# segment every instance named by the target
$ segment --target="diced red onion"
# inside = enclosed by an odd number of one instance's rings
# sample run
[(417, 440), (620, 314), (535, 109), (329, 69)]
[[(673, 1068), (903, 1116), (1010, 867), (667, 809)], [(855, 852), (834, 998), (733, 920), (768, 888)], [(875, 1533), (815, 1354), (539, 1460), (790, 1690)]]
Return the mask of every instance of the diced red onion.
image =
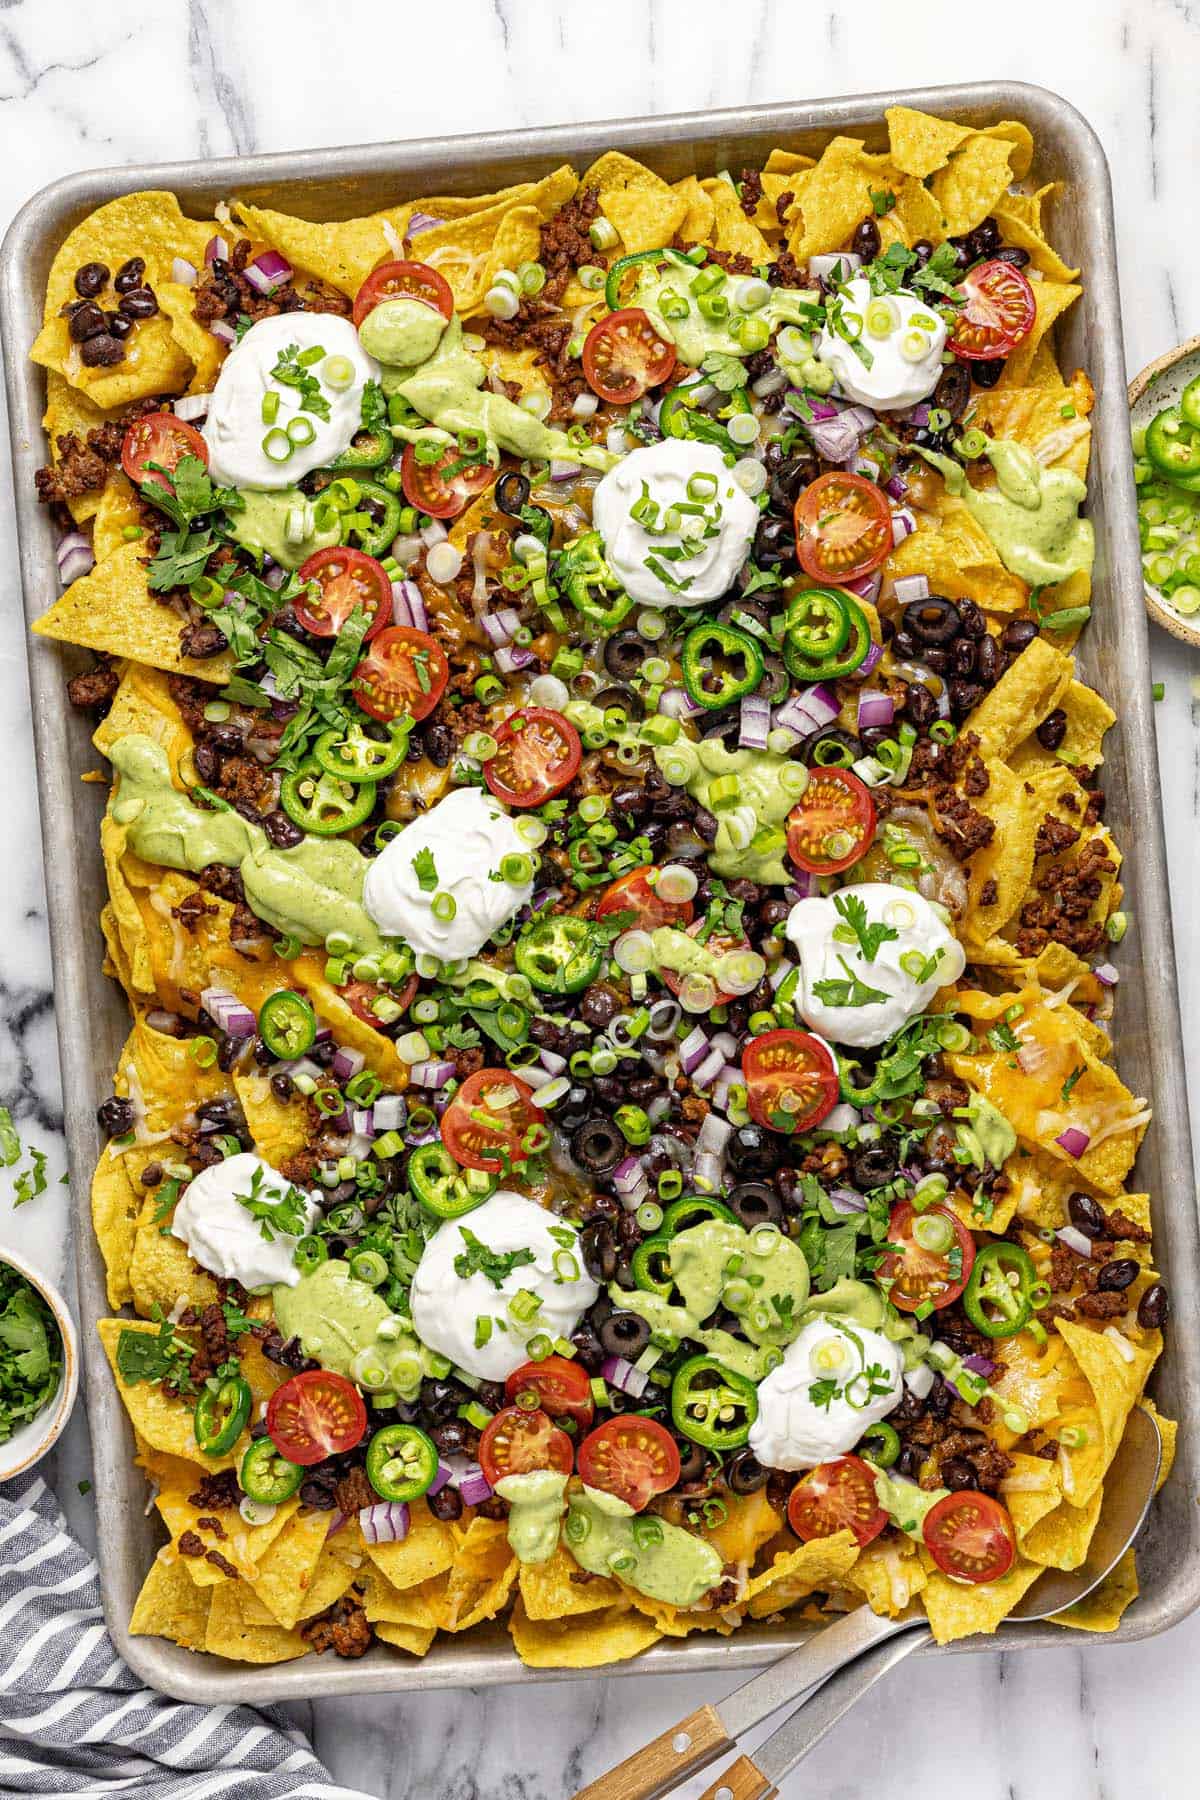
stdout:
[(795, 970), (796, 964), (782, 958), (770, 971), (768, 977), (768, 983), (773, 992), (777, 992), (784, 982)]
[(852, 592), (873, 605), (879, 594), (882, 582), (882, 570), (876, 570), (843, 585)]
[(211, 393), (180, 396), (174, 403), (175, 416), (187, 423), (203, 418), (207, 415), (212, 397)]
[(173, 282), (189, 288), (195, 284), (198, 272), (194, 264), (183, 258), (178, 256), (173, 259), (171, 270), (171, 278)]
[(553, 1076), (561, 1074), (567, 1067), (567, 1059), (555, 1052), (542, 1048), (539, 1052), (539, 1059), (544, 1069)]
[(605, 1381), (635, 1399), (640, 1398), (644, 1393), (649, 1381), (648, 1373), (638, 1369), (624, 1357), (607, 1357), (603, 1362), (601, 1372)]
[(492, 1497), (493, 1490), (482, 1470), (476, 1463), (461, 1471), (457, 1484), (457, 1488), (464, 1505), (476, 1507)]
[(1097, 980), (1107, 987), (1115, 986), (1119, 980), (1119, 972), (1113, 964), (1107, 962), (1095, 967), (1093, 972)]
[(340, 1081), (348, 1081), (358, 1074), (364, 1067), (366, 1061), (365, 1054), (358, 1049), (339, 1046), (335, 1052), (331, 1066), (333, 1074)]
[(894, 701), (890, 695), (876, 690), (866, 690), (859, 693), (857, 712), (857, 726), (860, 731), (865, 728), (886, 727), (894, 721)]
[(691, 700), (685, 689), (672, 687), (664, 690), (659, 699), (658, 710), (662, 715), (673, 718), (692, 718), (706, 709)]
[(629, 1191), (645, 1175), (639, 1160), (635, 1155), (628, 1155), (617, 1164), (612, 1174), (613, 1185), (622, 1193)]
[(224, 319), (213, 319), (209, 325), (209, 333), (228, 346), (236, 345), (237, 339), (236, 329)]
[(365, 1542), (373, 1545), (403, 1541), (408, 1534), (410, 1523), (409, 1509), (406, 1503), (381, 1502), (361, 1508), (358, 1515), (359, 1523)]
[(728, 1121), (719, 1118), (711, 1112), (703, 1120), (696, 1142), (697, 1152), (720, 1155), (724, 1151), (732, 1132), (732, 1127)]
[(963, 1367), (985, 1380), (990, 1380), (998, 1368), (998, 1364), (991, 1359), (981, 1354), (976, 1353), (963, 1357)]
[(412, 1064), (409, 1071), (411, 1082), (417, 1086), (433, 1089), (441, 1088), (453, 1077), (455, 1070), (454, 1063), (442, 1060), (428, 1060)]
[(900, 507), (892, 510), (892, 518), (893, 545), (897, 546), (916, 531), (916, 521), (914, 515), (909, 508)]
[(867, 1211), (867, 1203), (863, 1195), (849, 1188), (839, 1187), (829, 1191), (829, 1199), (832, 1209), (843, 1215), (857, 1214)]
[(732, 1058), (737, 1056), (739, 1047), (738, 1042), (732, 1033), (727, 1030), (723, 1030), (716, 1033), (711, 1040), (714, 1047), (720, 1048), (726, 1058)]
[(60, 579), (66, 586), (90, 573), (95, 565), (94, 553), (86, 538), (79, 532), (73, 531), (64, 535), (57, 546), (56, 555)]
[(552, 458), (549, 465), (549, 472), (551, 483), (557, 483), (575, 480), (582, 472), (582, 467), (578, 463)]
[(904, 606), (929, 599), (930, 589), (928, 577), (922, 573), (900, 577), (894, 581), (895, 596), (899, 604)]
[(873, 641), (860, 667), (858, 673), (862, 678), (872, 674), (883, 657), (883, 646)]
[(1085, 1154), (1090, 1142), (1090, 1134), (1077, 1127), (1072, 1126), (1067, 1128), (1055, 1138), (1055, 1142), (1071, 1157), (1078, 1158)]
[(536, 661), (534, 653), (527, 647), (513, 644), (504, 646), (496, 650), (494, 659), (497, 669), (502, 673), (508, 675), (515, 674), (521, 669), (529, 666)]
[(406, 598), (413, 625), (416, 629), (427, 632), (430, 628), (425, 601), (418, 583), (414, 580), (408, 579), (404, 584)]
[(448, 1463), (439, 1458), (438, 1467), (434, 1477), (426, 1491), (426, 1498), (436, 1495), (452, 1481), (454, 1472)]
[(903, 1385), (918, 1398), (925, 1399), (932, 1390), (936, 1378), (934, 1370), (928, 1364), (921, 1364), (903, 1374)]
[(720, 1049), (713, 1047), (693, 1072), (691, 1078), (694, 1085), (698, 1087), (704, 1087), (715, 1081), (725, 1068), (725, 1055)]
[(1069, 1225), (1058, 1229), (1055, 1233), (1056, 1238), (1081, 1257), (1092, 1258), (1092, 1243), (1090, 1239), (1075, 1227)]
[(217, 1026), (226, 1035), (237, 1038), (254, 1035), (258, 1024), (253, 1012), (240, 997), (228, 990), (217, 987), (210, 987), (201, 990), (201, 1004)]
[(374, 1123), (377, 1132), (399, 1129), (406, 1115), (406, 1105), (401, 1095), (380, 1095), (373, 1104)]
[(908, 482), (896, 472), (888, 477), (883, 487), (889, 497), (898, 501), (903, 500), (908, 491)]
[(370, 1139), (376, 1135), (376, 1129), (374, 1125), (372, 1107), (352, 1109), (350, 1116), (352, 1130), (355, 1135)]
[(505, 608), (498, 611), (482, 615), (480, 622), (493, 647), (500, 648), (510, 643), (520, 627), (520, 616), (514, 608)]
[(823, 459), (836, 463), (845, 463), (856, 456), (863, 434), (852, 408), (825, 419), (800, 420), (814, 447)]
[(853, 472), (858, 474), (874, 482), (878, 476), (880, 468), (880, 464), (877, 458), (861, 453), (854, 459)]
[(928, 424), (930, 408), (927, 402), (923, 401), (913, 407), (908, 414), (909, 423), (918, 429), (925, 428)]
[(261, 295), (270, 296), (282, 285), (291, 279), (294, 270), (286, 258), (277, 250), (268, 249), (250, 262), (243, 272), (247, 280)]
[(330, 1522), (326, 1534), (326, 1540), (341, 1531), (348, 1522), (349, 1514), (339, 1509), (330, 1515)]
[(758, 693), (745, 695), (740, 702), (739, 747), (765, 752), (767, 746), (767, 737), (771, 724), (771, 710), (769, 700)]
[(818, 893), (818, 879), (816, 875), (806, 871), (797, 871), (788, 890), (788, 896), (798, 901), (812, 897)]
[(442, 219), (417, 210), (410, 217), (406, 231), (406, 236), (411, 238), (423, 232), (434, 228), (443, 223)]
[(832, 1134), (841, 1134), (857, 1127), (861, 1122), (861, 1114), (851, 1104), (842, 1102), (835, 1106), (819, 1123), (815, 1129)]
[(230, 254), (228, 242), (224, 237), (216, 235), (209, 239), (204, 252), (204, 259), (207, 266), (218, 260), (228, 261)]
[(690, 1075), (699, 1066), (709, 1052), (709, 1043), (706, 1035), (697, 1024), (679, 1046), (677, 1052), (681, 1065), (686, 1073)]
[(407, 595), (407, 589), (410, 584), (402, 580), (391, 583), (392, 603), (392, 616), (393, 624), (403, 627), (412, 627), (413, 621)]

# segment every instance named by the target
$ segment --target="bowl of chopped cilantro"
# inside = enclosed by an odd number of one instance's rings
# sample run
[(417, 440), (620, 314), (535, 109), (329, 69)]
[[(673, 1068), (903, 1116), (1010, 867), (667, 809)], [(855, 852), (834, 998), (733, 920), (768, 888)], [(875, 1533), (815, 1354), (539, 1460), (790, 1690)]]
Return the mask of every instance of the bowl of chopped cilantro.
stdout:
[(75, 1327), (65, 1298), (45, 1276), (7, 1248), (0, 1255), (0, 1480), (7, 1479), (33, 1466), (55, 1443), (70, 1416), (78, 1385), (78, 1348)]

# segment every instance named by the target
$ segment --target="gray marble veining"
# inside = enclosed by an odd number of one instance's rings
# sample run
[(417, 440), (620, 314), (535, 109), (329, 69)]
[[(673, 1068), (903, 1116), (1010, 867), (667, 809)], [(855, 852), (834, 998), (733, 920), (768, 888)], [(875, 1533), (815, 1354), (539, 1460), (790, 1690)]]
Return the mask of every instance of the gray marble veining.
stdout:
[[(212, 156), (1003, 76), (1040, 82), (1065, 94), (1096, 124), (1113, 165), (1130, 371), (1200, 327), (1200, 244), (1195, 235), (1200, 7), (1187, 0), (1006, 0), (1003, 6), (932, 0), (910, 8), (885, 0), (602, 0), (455, 0), (453, 8), (341, 0), (120, 0), (83, 8), (74, 0), (0, 0), (0, 214), (7, 218), (34, 187), (79, 167), (160, 158)], [(1200, 1733), (1194, 1670), (1200, 1661), (1200, 1616), (1154, 1643), (1081, 1652), (1076, 1643), (1025, 1658), (999, 1653), (909, 1664), (824, 1744), (786, 1790), (844, 1800), (899, 1800), (913, 1791), (969, 1791), (975, 1800), (1105, 1800), (1193, 1794)], [(574, 1684), (330, 1703), (297, 1709), (338, 1778), (390, 1800), (561, 1800), (672, 1719), (729, 1686), (714, 1675), (693, 1681), (595, 1678)], [(0, 1180), (0, 1242), (19, 1243), (61, 1271), (69, 1260), (57, 1067), (11, 522), (4, 508), (0, 528), (8, 597), (0, 641), (0, 713), (6, 725), (0, 788), (7, 856), (0, 886), (0, 1098), (51, 1158), (49, 1192), (16, 1214)], [(1192, 925), (1200, 862), (1200, 671), (1187, 647), (1155, 633), (1154, 671), (1167, 690), (1157, 715), (1185, 1027), (1200, 1003), (1200, 951)], [(81, 1414), (57, 1458), (57, 1484), (80, 1532), (89, 1533), (86, 1426)]]

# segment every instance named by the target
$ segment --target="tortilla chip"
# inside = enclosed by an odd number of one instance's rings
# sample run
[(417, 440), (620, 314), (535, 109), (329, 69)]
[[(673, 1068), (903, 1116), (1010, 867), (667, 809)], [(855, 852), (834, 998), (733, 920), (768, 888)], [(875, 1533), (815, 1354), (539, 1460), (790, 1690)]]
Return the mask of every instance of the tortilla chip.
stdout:
[(738, 1614), (727, 1615), (713, 1608), (684, 1609), (642, 1594), (631, 1588), (623, 1588), (624, 1599), (636, 1610), (652, 1621), (664, 1635), (683, 1639), (695, 1631), (714, 1631), (727, 1637), (736, 1629)]
[(1010, 1454), (1012, 1468), (1001, 1483), (1000, 1496), (1013, 1521), (1018, 1549), (1024, 1552), (1026, 1537), (1062, 1504), (1061, 1474), (1057, 1462), (1014, 1450)]
[(969, 1635), (992, 1633), (1043, 1572), (1042, 1566), (1019, 1557), (1013, 1567), (1002, 1580), (975, 1584), (965, 1584), (954, 1580), (932, 1568), (922, 1598), (935, 1641), (942, 1645)]
[(294, 1660), (309, 1653), (311, 1647), (298, 1632), (271, 1625), (248, 1624), (242, 1614), (238, 1582), (226, 1582), (213, 1590), (204, 1647), (211, 1653), (251, 1664), (265, 1664)]
[(303, 1096), (296, 1094), (289, 1102), (281, 1102), (272, 1090), (269, 1077), (257, 1071), (239, 1073), (235, 1071), (232, 1076), (233, 1084), (247, 1121), (255, 1147), (264, 1160), (276, 1167), (305, 1148), (309, 1138), (308, 1109)]
[(716, 1526), (704, 1529), (701, 1535), (720, 1555), (725, 1564), (741, 1563), (752, 1566), (760, 1549), (779, 1533), (783, 1522), (781, 1516), (769, 1503), (765, 1489), (761, 1488), (746, 1496), (729, 1495), (726, 1515)]
[(601, 211), (619, 233), (623, 255), (670, 244), (689, 212), (689, 198), (671, 187), (651, 169), (620, 152), (610, 151), (602, 155), (583, 176), (581, 186), (598, 190)]
[(418, 1585), (403, 1589), (396, 1588), (376, 1569), (368, 1565), (358, 1572), (356, 1578), (363, 1591), (364, 1610), (368, 1621), (425, 1629), (436, 1629), (444, 1616), (448, 1576), (444, 1573)]
[(1032, 266), (1048, 278), (1062, 282), (1074, 282), (1080, 270), (1068, 266), (1048, 242), (1042, 228), (1041, 215), (1043, 201), (1062, 192), (1062, 183), (1049, 183), (1032, 195), (1003, 195), (993, 211), (1005, 243), (1025, 249), (1029, 253)]
[(845, 1585), (861, 1594), (873, 1611), (884, 1616), (897, 1617), (905, 1611), (914, 1597), (924, 1589), (928, 1579), (916, 1545), (907, 1535), (889, 1535), (866, 1546), (845, 1576)]
[(121, 680), (108, 712), (93, 734), (93, 743), (105, 756), (116, 739), (132, 733), (143, 733), (154, 738), (166, 752), (174, 775), (178, 776), (180, 761), (193, 744), (192, 735), (170, 695), (165, 673), (135, 661), (119, 664)]
[(195, 316), (193, 289), (174, 282), (164, 281), (155, 289), (163, 312), (170, 322), (171, 335), (180, 352), (193, 367), (187, 392), (197, 394), (207, 394), (213, 391), (229, 347)]
[[(300, 1620), (322, 1610), (340, 1597), (352, 1583), (354, 1572), (343, 1563), (325, 1553), (331, 1515), (321, 1510), (304, 1515), (294, 1514), (266, 1552), (257, 1556), (258, 1573), (250, 1580), (255, 1595), (279, 1626), (289, 1630)], [(323, 1570), (324, 1578), (318, 1588), (318, 1569)]]
[(1028, 1418), (1030, 1431), (1047, 1425), (1061, 1414), (1063, 1387), (1076, 1371), (1064, 1340), (1052, 1335), (1040, 1350), (1026, 1332), (1004, 1341), (1001, 1373), (993, 1380), (993, 1390), (1005, 1407), (1016, 1406)]
[(1028, 375), (1036, 353), (1057, 319), (1081, 295), (1082, 289), (1076, 284), (1046, 279), (1033, 284), (1036, 306), (1035, 321), (1029, 333), (1010, 355), (998, 386), (1007, 388), (1027, 385)]
[(1143, 1395), (1138, 1403), (1155, 1420), (1159, 1430), (1162, 1446), (1162, 1454), (1156, 1492), (1160, 1490), (1170, 1476), (1174, 1463), (1179, 1422), (1162, 1414), (1149, 1396)]
[(1011, 163), (1012, 146), (1003, 140), (984, 133), (972, 133), (951, 156), (947, 164), (932, 176), (930, 189), (943, 214), (945, 236), (956, 237), (971, 231), (993, 212), (996, 204), (1007, 188), (1012, 177)]
[(363, 1544), (368, 1556), (393, 1588), (404, 1590), (414, 1587), (442, 1573), (453, 1565), (458, 1551), (458, 1542), (451, 1526), (433, 1516), (424, 1502), (419, 1501), (410, 1505), (410, 1528), (404, 1540), (395, 1543)]
[[(356, 1581), (357, 1571), (327, 1548), (322, 1551), (293, 1624), (315, 1616), (336, 1603)], [(241, 1597), (243, 1616), (248, 1624), (286, 1624), (286, 1619), (277, 1617), (261, 1598), (261, 1576)], [(271, 1563), (275, 1546), (263, 1560), (263, 1567)], [(287, 1529), (291, 1530), (299, 1522), (293, 1519)], [(327, 1523), (331, 1515), (325, 1513)]]
[(661, 1634), (652, 1622), (634, 1609), (617, 1605), (584, 1618), (531, 1621), (519, 1596), (508, 1623), (516, 1650), (524, 1665), (535, 1668), (591, 1668), (635, 1657), (656, 1642)]
[(621, 1602), (622, 1591), (615, 1581), (588, 1575), (561, 1545), (548, 1560), (541, 1563), (522, 1563), (519, 1572), (519, 1589), (527, 1618), (533, 1621), (561, 1619), (602, 1610)]
[(989, 765), (994, 758), (1005, 762), (1018, 743), (1029, 733), (1032, 724), (1040, 723), (1060, 702), (1075, 674), (1071, 660), (1044, 640), (1036, 637), (1012, 664), (971, 715), (969, 728), (980, 739), (980, 753)]
[(507, 1602), (516, 1582), (520, 1565), (508, 1542), (506, 1521), (490, 1520), (475, 1515), (459, 1543), (447, 1585), (444, 1614), (439, 1624), (448, 1631), (459, 1632), (496, 1615)]
[(973, 133), (972, 128), (903, 106), (893, 106), (885, 110), (892, 159), (899, 170), (922, 180), (944, 167), (951, 157)]
[(814, 1540), (775, 1557), (770, 1567), (750, 1580), (747, 1589), (748, 1609), (752, 1617), (759, 1618), (790, 1607), (814, 1592), (841, 1582), (857, 1560), (859, 1548), (851, 1532), (844, 1530), (829, 1537)]
[(972, 423), (991, 437), (1015, 440), (1029, 449), (1041, 466), (1065, 468), (1086, 480), (1091, 442), (1090, 413), (1094, 405), (1094, 395), (1089, 383), (1081, 381), (1077, 387), (1010, 387), (981, 395), (973, 410)]
[(815, 165), (815, 159), (807, 154), (776, 147), (770, 152), (763, 166), (764, 173), (779, 174), (788, 176), (809, 170)]
[(376, 1636), (382, 1641), (418, 1657), (425, 1655), (436, 1636), (436, 1627), (425, 1628), (400, 1624), (380, 1623), (376, 1628)]
[(732, 184), (722, 176), (704, 180), (700, 185), (714, 203), (714, 221), (710, 241), (720, 251), (748, 257), (753, 264), (761, 264), (771, 259), (771, 247), (754, 221), (743, 212), (739, 198)]
[(1064, 762), (1093, 770), (1103, 762), (1102, 739), (1115, 722), (1115, 714), (1104, 699), (1090, 687), (1073, 679), (1058, 703), (1066, 715), (1066, 730), (1059, 753), (1047, 751), (1032, 732), (1012, 753), (1012, 766), (1023, 775)]
[(31, 627), (36, 634), (122, 657), (127, 656), (167, 671), (192, 675), (209, 682), (224, 683), (234, 667), (227, 651), (207, 660), (185, 656), (180, 649), (181, 617), (150, 594), (143, 560), (147, 553), (144, 541), (124, 543), (87, 575), (76, 581)]
[(203, 1650), (206, 1646), (206, 1633), (212, 1595), (210, 1589), (199, 1588), (188, 1575), (184, 1560), (165, 1548), (155, 1558), (139, 1592), (129, 1623), (129, 1634), (165, 1636), (188, 1650)]
[(1129, 1412), (1140, 1395), (1161, 1349), (1161, 1335), (1148, 1332), (1140, 1345), (1124, 1339), (1125, 1355), (1111, 1337), (1064, 1318), (1056, 1324), (1090, 1390), (1098, 1430), (1081, 1449), (1069, 1450), (1060, 1443), (1064, 1495), (1077, 1507), (1085, 1507), (1098, 1489), (1120, 1443)]
[(995, 547), (960, 499), (944, 495), (939, 499), (936, 519), (923, 514), (917, 531), (904, 539), (889, 556), (887, 568), (890, 579), (916, 574), (927, 575), (932, 590), (954, 599), (970, 599), (989, 612), (1004, 614), (1025, 610), (1028, 602), (1028, 587), (1002, 565)]
[[(968, 873), (968, 909), (962, 922), (967, 940), (985, 942), (1011, 919), (1026, 895), (1033, 872), (1036, 829), (1043, 815), (1036, 796), (1027, 793), (1023, 782), (1003, 762), (988, 761), (989, 789), (972, 802), (996, 826), (992, 839), (971, 857)], [(995, 896), (985, 902), (982, 894), (990, 883)]]
[(537, 259), (540, 227), (574, 194), (578, 183), (573, 171), (565, 165), (529, 188), (517, 201), (501, 198), (474, 212), (450, 219), (419, 234), (420, 259), (438, 270), (451, 287), (457, 311), (464, 316), (477, 311), (496, 271), (505, 267), (513, 270), (520, 261)]
[(155, 1335), (159, 1329), (156, 1324), (119, 1318), (98, 1320), (96, 1328), (113, 1371), (119, 1394), (138, 1433), (153, 1448), (214, 1469), (234, 1464), (233, 1458), (207, 1460), (202, 1458), (192, 1430), (192, 1408), (182, 1400), (168, 1397), (158, 1384), (146, 1382), (127, 1384), (117, 1369), (117, 1347), (121, 1334), (126, 1331)]
[(1069, 1571), (1081, 1567), (1085, 1560), (1100, 1514), (1103, 1497), (1102, 1486), (1097, 1488), (1085, 1505), (1080, 1506), (1064, 1501), (1027, 1532), (1021, 1547), (1023, 1554), (1040, 1565)]
[(134, 1306), (143, 1318), (153, 1317), (156, 1307), (161, 1314), (169, 1314), (181, 1295), (195, 1308), (202, 1308), (218, 1299), (218, 1290), (213, 1277), (193, 1262), (184, 1243), (169, 1232), (170, 1214), (159, 1216), (157, 1191), (151, 1190), (146, 1194), (138, 1221), (128, 1267), (128, 1279)]
[[(162, 1484), (154, 1502), (175, 1544), (189, 1531), (199, 1536), (207, 1549), (216, 1552), (248, 1582), (257, 1579), (262, 1564), (297, 1512), (299, 1502), (294, 1497), (281, 1505), (266, 1523), (256, 1526), (247, 1525), (236, 1511), (226, 1509), (216, 1514), (188, 1497), (198, 1489), (200, 1477), (195, 1468), (184, 1463)], [(202, 1556), (185, 1558), (191, 1578), (199, 1587), (234, 1583), (235, 1577)], [(222, 1537), (197, 1522), (214, 1516), (219, 1519), (226, 1536)], [(203, 1458), (204, 1472), (224, 1466), (220, 1459)], [(328, 1526), (328, 1514), (317, 1514), (324, 1522)]]
[(1096, 1632), (1109, 1632), (1116, 1629), (1129, 1605), (1137, 1598), (1139, 1591), (1135, 1551), (1131, 1546), (1095, 1590), (1066, 1611), (1053, 1615), (1053, 1622), (1074, 1629)]
[(868, 154), (862, 140), (838, 136), (829, 143), (813, 168), (796, 179), (797, 204), (791, 214), (792, 224), (788, 247), (801, 264), (811, 255), (835, 252), (845, 246), (862, 217), (873, 216), (872, 192), (896, 187), (903, 178), (888, 154)]
[[(47, 406), (42, 422), (49, 448), (51, 466), (57, 468), (62, 459), (58, 439), (72, 435), (85, 440), (89, 432), (111, 421), (115, 415), (99, 407), (84, 393), (74, 387), (53, 368), (47, 371)], [(68, 499), (67, 506), (76, 523), (82, 523), (95, 515), (100, 507), (104, 486)], [(110, 468), (108, 481), (115, 479)]]
[(138, 1180), (141, 1171), (156, 1153), (151, 1149), (142, 1149), (117, 1157), (102, 1155), (96, 1167), (91, 1184), (91, 1211), (94, 1232), (105, 1261), (108, 1302), (116, 1310), (133, 1299), (130, 1270), (138, 1219), (144, 1204), (146, 1192)]
[(97, 563), (102, 563), (130, 540), (125, 536), (126, 530), (137, 530), (140, 537), (143, 533), (138, 503), (131, 485), (120, 470), (111, 472), (96, 509), (93, 527), (93, 547)]

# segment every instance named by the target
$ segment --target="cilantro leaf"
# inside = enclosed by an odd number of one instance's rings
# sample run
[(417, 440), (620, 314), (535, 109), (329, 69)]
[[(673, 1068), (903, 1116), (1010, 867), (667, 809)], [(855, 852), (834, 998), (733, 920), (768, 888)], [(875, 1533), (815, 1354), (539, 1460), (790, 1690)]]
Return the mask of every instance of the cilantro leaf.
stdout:
[(190, 1344), (177, 1336), (175, 1327), (168, 1319), (162, 1318), (156, 1335), (125, 1328), (119, 1335), (117, 1349), (117, 1368), (122, 1379), (128, 1383), (169, 1381), (181, 1393), (195, 1392), (190, 1375), (190, 1365), (194, 1350)]
[(1075, 1085), (1086, 1072), (1086, 1067), (1081, 1065), (1074, 1068), (1062, 1085), (1061, 1098), (1064, 1104), (1067, 1102)]
[(460, 1234), (467, 1248), (454, 1261), (455, 1272), (464, 1280), (478, 1271), (497, 1289), (514, 1269), (533, 1264), (536, 1256), (530, 1248), (521, 1248), (508, 1252), (497, 1252), (485, 1245), (468, 1227), (459, 1225)]
[(180, 458), (173, 470), (152, 461), (147, 463), (148, 478), (138, 484), (142, 498), (165, 514), (178, 529), (185, 529), (197, 519), (217, 510), (237, 511), (245, 504), (236, 488), (225, 488), (213, 483), (203, 462), (199, 457), (188, 455)]
[(14, 1181), (14, 1207), (18, 1207), (40, 1196), (46, 1189), (48, 1185), (45, 1173), (47, 1158), (46, 1154), (32, 1145), (29, 1152), (32, 1167), (19, 1172)]
[(722, 393), (731, 393), (745, 386), (746, 372), (744, 364), (735, 356), (719, 352), (712, 352), (703, 359), (702, 371)]
[[(330, 418), (330, 403), (322, 392), (318, 378), (311, 371), (311, 364), (302, 362), (298, 344), (291, 344), (284, 348), (271, 372), (271, 378), (298, 392), (300, 409), (308, 412), (323, 420)], [(307, 351), (302, 354), (309, 357), (311, 352)]]
[(212, 530), (191, 531), (184, 525), (177, 530), (160, 533), (159, 547), (149, 564), (147, 584), (151, 592), (159, 593), (188, 586), (203, 574), (210, 556), (218, 546), (218, 540)]
[(0, 1107), (0, 1160), (6, 1166), (12, 1166), (19, 1160), (22, 1149), (20, 1139), (17, 1133), (8, 1107)]
[(834, 907), (853, 933), (859, 944), (863, 960), (868, 963), (872, 962), (883, 943), (897, 940), (899, 936), (898, 930), (884, 923), (869, 923), (865, 902), (857, 895), (840, 892), (834, 895)]
[(412, 867), (422, 892), (435, 892), (440, 881), (432, 851), (427, 847), (423, 847), (412, 857)]
[(854, 973), (843, 957), (839, 955), (837, 959), (845, 972), (846, 979), (833, 978), (815, 982), (812, 991), (824, 1003), (834, 1008), (871, 1005), (884, 1002), (890, 997), (886, 992), (869, 986)]
[(273, 1242), (277, 1233), (297, 1238), (302, 1237), (308, 1230), (308, 1203), (304, 1193), (290, 1184), (284, 1193), (262, 1194), (263, 1174), (262, 1168), (256, 1168), (252, 1175), (249, 1192), (235, 1194), (237, 1201), (259, 1224), (261, 1237), (268, 1242)]
[(1008, 1022), (1001, 1020), (987, 1031), (987, 1041), (996, 1052), (1018, 1052), (1024, 1047)]

